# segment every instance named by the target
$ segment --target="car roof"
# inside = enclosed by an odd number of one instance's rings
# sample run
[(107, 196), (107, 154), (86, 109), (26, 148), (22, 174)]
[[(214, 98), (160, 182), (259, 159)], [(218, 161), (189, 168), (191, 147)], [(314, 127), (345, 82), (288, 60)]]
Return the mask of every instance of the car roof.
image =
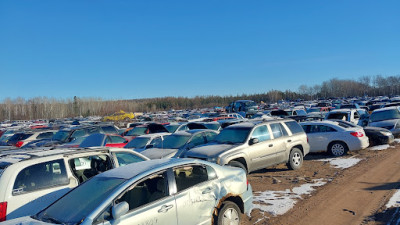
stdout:
[(377, 109), (376, 109), (371, 113), (377, 112), (391, 110), (395, 109), (399, 110), (399, 106), (394, 106), (390, 107), (383, 108)]
[(157, 159), (139, 162), (127, 165), (110, 170), (104, 172), (96, 176), (99, 177), (105, 177), (107, 178), (114, 177), (112, 178), (130, 179), (136, 176), (147, 172), (151, 173), (154, 170), (161, 170), (166, 167), (168, 168), (184, 164), (191, 163), (197, 163), (201, 162), (200, 160), (183, 158), (171, 158), (167, 159)]
[(40, 149), (24, 150), (17, 149), (13, 150), (5, 150), (0, 152), (0, 164), (5, 163), (11, 164), (27, 160), (36, 158), (40, 158), (59, 155), (64, 155), (64, 156), (68, 155), (79, 154), (94, 152), (105, 151), (110, 151), (106, 148), (98, 148), (94, 149), (82, 148), (74, 148), (70, 149), (60, 148), (38, 148)]

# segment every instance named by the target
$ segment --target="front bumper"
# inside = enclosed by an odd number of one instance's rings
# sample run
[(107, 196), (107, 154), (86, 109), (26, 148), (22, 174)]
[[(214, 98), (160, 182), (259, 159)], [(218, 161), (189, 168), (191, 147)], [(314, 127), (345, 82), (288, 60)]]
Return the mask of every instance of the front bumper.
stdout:
[(248, 187), (246, 192), (244, 192), (242, 196), (244, 204), (244, 212), (245, 214), (249, 214), (251, 211), (253, 207), (253, 195), (252, 188), (250, 184), (248, 184)]

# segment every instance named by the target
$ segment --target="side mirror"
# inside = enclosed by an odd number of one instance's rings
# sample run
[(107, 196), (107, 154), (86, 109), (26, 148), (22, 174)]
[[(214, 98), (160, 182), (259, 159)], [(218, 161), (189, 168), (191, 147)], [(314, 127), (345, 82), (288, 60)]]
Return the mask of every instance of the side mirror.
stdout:
[(75, 141), (77, 139), (74, 137), (70, 137), (69, 140), (69, 142)]
[(125, 215), (129, 210), (129, 204), (125, 201), (119, 203), (118, 204), (113, 206), (112, 209), (112, 215), (114, 220), (118, 220), (121, 216)]
[(148, 145), (144, 148), (147, 149), (155, 147), (152, 145)]
[(253, 138), (249, 140), (249, 145), (253, 145), (254, 144), (259, 143), (259, 139), (257, 138)]

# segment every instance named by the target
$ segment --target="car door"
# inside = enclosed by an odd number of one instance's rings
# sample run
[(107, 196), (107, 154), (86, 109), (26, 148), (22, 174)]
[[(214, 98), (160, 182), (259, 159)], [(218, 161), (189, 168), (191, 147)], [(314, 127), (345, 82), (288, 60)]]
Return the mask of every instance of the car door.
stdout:
[(23, 216), (32, 215), (36, 214), (40, 210), (44, 208), (62, 196), (72, 188), (78, 185), (78, 181), (73, 178), (69, 179), (65, 164), (63, 159), (56, 160), (38, 163), (26, 167), (18, 172), (11, 190), (6, 192), (11, 193), (6, 200), (8, 204), (7, 210), (8, 212), (7, 219), (11, 219)]
[[(273, 147), (276, 153), (276, 160), (273, 164), (281, 163), (279, 162), (283, 161), (287, 160), (286, 153), (287, 145), (287, 141), (290, 140), (287, 132), (282, 126), (280, 123), (273, 123), (269, 124), (273, 138)], [(279, 160), (279, 158), (283, 158), (285, 160)]]
[(166, 224), (177, 225), (177, 209), (175, 200), (175, 196), (171, 195), (168, 188), (169, 182), (167, 176), (167, 171), (151, 175), (135, 184), (121, 195), (121, 197), (115, 200), (114, 204), (126, 201), (129, 205), (129, 211), (120, 217), (117, 223), (111, 220), (110, 221), (106, 220), (100, 223), (107, 225), (112, 224), (124, 225), (139, 224), (139, 225), (146, 224)]
[(304, 129), (307, 135), (309, 146), (310, 144), (310, 152), (315, 152), (323, 150), (323, 147), (322, 142), (324, 142), (324, 138), (319, 130), (320, 126), (315, 124), (311, 124), (309, 125), (303, 125), (303, 129)]
[(216, 178), (215, 172), (211, 167), (203, 165), (190, 165), (178, 167), (173, 169), (173, 173), (176, 181), (176, 191), (175, 197), (177, 208), (178, 225), (199, 224), (211, 224), (213, 211), (216, 204), (218, 194), (220, 190), (220, 186)]
[[(269, 128), (265, 125), (260, 125), (262, 126), (255, 127), (252, 132), (249, 141), (249, 146), (244, 149), (252, 162), (248, 166), (250, 171), (261, 168), (264, 168), (270, 165), (275, 161), (276, 153), (276, 149), (272, 140)], [(258, 141), (257, 143), (253, 143), (256, 138)]]

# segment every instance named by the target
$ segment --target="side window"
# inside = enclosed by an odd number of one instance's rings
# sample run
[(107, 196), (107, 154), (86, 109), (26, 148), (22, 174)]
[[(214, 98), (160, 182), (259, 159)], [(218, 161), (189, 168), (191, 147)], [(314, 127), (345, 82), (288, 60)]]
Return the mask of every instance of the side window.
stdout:
[(289, 122), (285, 122), (286, 126), (290, 129), (292, 134), (301, 133), (304, 131), (305, 131), (305, 129), (303, 130), (301, 126), (295, 121), (287, 121)]
[(38, 135), (36, 139), (48, 139), (53, 138), (51, 137), (55, 134), (52, 132), (44, 132), (46, 133), (42, 133)]
[(205, 135), (206, 141), (207, 143), (214, 140), (217, 135), (216, 133), (212, 132), (206, 132)]
[(95, 156), (82, 157), (71, 159), (69, 162), (70, 166), (73, 173), (78, 179), (80, 183), (84, 182), (94, 176), (101, 173), (111, 169), (113, 168), (113, 166), (110, 159), (108, 155), (93, 155)]
[[(302, 125), (302, 129), (306, 132), (304, 133), (310, 133), (310, 125)], [(292, 133), (293, 135), (293, 131), (292, 129)]]
[(360, 117), (359, 113), (357, 112), (354, 113), (354, 118), (357, 119), (361, 118)]
[(137, 162), (144, 161), (143, 159), (133, 154), (122, 152), (117, 152), (119, 153), (115, 153), (117, 159), (120, 167), (123, 166), (127, 165), (131, 163), (135, 163)]
[(274, 138), (278, 138), (282, 136), (283, 136), (279, 123), (274, 123), (276, 124), (270, 124), (270, 125), (273, 135)]
[(310, 125), (309, 128), (309, 133), (315, 133), (322, 132), (320, 130), (320, 126), (318, 125)]
[(55, 186), (65, 185), (69, 184), (69, 179), (68, 179), (64, 162), (62, 159), (53, 161), (46, 162), (30, 166), (24, 169), (18, 174), (14, 184), (12, 194), (15, 195), (21, 194)]
[[(179, 192), (186, 189), (208, 180), (208, 173), (206, 167), (198, 165), (194, 165), (192, 166), (188, 166), (176, 168), (174, 170), (175, 177), (177, 189), (178, 193)], [(214, 173), (215, 175), (215, 170)]]
[(76, 137), (74, 138), (85, 136), (86, 135), (86, 131), (84, 130), (77, 130), (70, 136), (72, 137)]
[(116, 205), (120, 202), (125, 201), (129, 204), (129, 210), (133, 210), (139, 207), (158, 200), (165, 197), (169, 195), (168, 193), (166, 173), (160, 173), (152, 176), (139, 183), (135, 185), (124, 194), (123, 193), (122, 197), (116, 200)]
[(161, 137), (157, 137), (153, 139), (150, 143), (150, 145), (156, 146), (157, 145), (161, 144), (162, 140)]
[(288, 136), (288, 134), (286, 130), (282, 124), (280, 122), (279, 125), (283, 134), (283, 136)]
[(177, 130), (179, 131), (185, 131), (190, 129), (186, 126), (188, 125), (184, 125)]
[(194, 135), (189, 143), (189, 147), (193, 147), (203, 144), (205, 144), (205, 139), (204, 141), (203, 133), (199, 133), (199, 134)]
[(321, 133), (322, 132), (335, 132), (337, 131), (333, 128), (328, 126), (325, 126), (323, 125), (319, 127)]
[(111, 141), (110, 143), (126, 143), (127, 141), (127, 140), (119, 136), (109, 136)]
[(253, 133), (251, 138), (256, 138), (261, 142), (271, 139), (270, 134), (266, 125), (262, 125), (254, 129)]

